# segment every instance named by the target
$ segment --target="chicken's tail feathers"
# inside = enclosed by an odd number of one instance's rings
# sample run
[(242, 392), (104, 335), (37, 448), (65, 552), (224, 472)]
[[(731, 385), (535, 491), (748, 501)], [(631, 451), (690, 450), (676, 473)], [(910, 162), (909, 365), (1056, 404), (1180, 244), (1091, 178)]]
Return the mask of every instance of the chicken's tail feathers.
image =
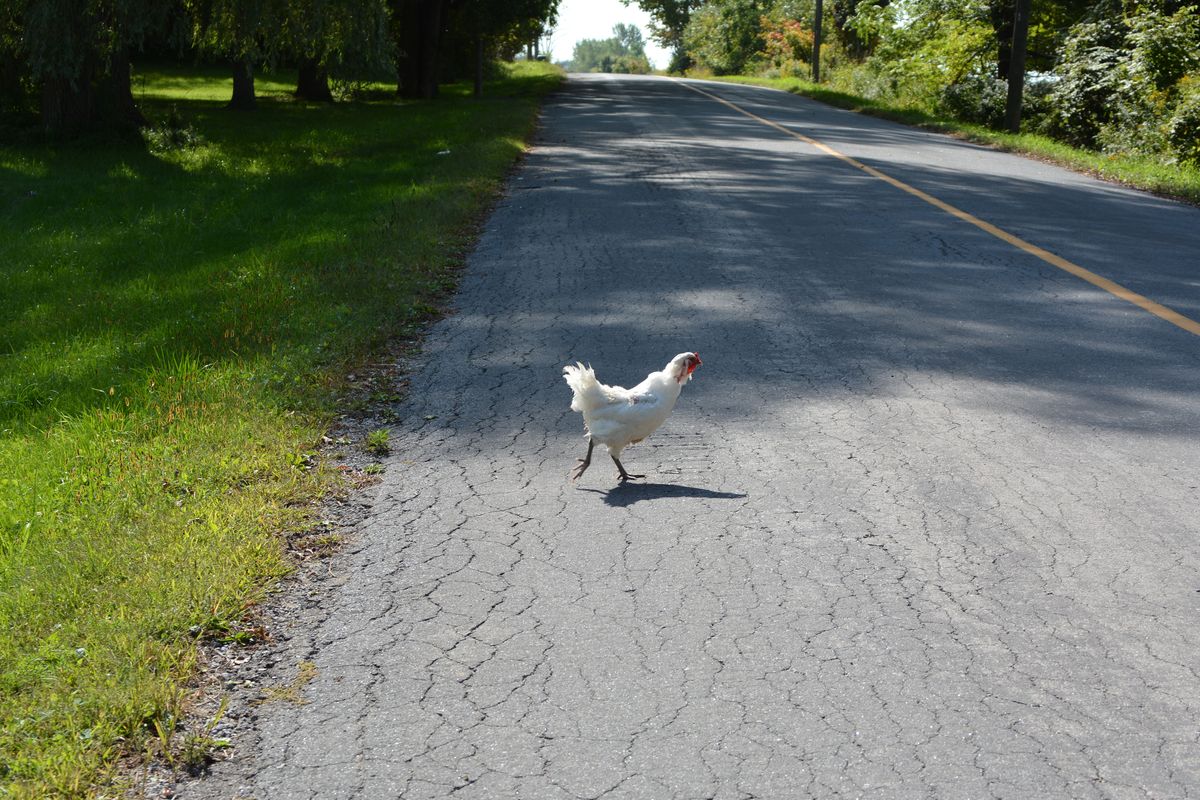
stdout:
[(574, 393), (570, 409), (582, 413), (586, 411), (603, 405), (607, 402), (607, 398), (590, 365), (586, 366), (579, 361), (574, 365), (568, 365), (563, 368), (563, 375), (565, 380)]

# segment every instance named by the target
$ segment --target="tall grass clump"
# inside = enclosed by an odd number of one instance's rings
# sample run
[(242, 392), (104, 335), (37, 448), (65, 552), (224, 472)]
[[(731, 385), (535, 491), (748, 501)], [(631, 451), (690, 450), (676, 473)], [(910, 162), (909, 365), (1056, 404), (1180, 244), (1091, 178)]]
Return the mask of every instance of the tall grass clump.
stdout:
[(341, 375), (389, 339), (421, 323), (437, 296), (449, 289), (477, 222), (531, 130), (539, 95), (559, 80), (553, 68), (531, 63), (491, 84), (482, 100), (470, 99), (468, 86), (449, 86), (437, 102), (398, 102), (381, 90), (374, 100), (325, 106), (291, 100), (291, 80), (259, 80), (260, 110), (238, 114), (222, 109), (230, 89), (220, 73), (165, 68), (138, 75), (135, 90), (152, 123), (141, 144), (100, 140), (71, 144), (0, 145), (0, 441), (0, 797), (80, 797), (96, 791), (119, 756), (136, 751), (181, 710), (183, 684), (194, 666), (196, 638), (226, 633), (288, 568), (279, 533), (313, 524), (314, 502), (333, 480), (308, 457), (320, 439)]

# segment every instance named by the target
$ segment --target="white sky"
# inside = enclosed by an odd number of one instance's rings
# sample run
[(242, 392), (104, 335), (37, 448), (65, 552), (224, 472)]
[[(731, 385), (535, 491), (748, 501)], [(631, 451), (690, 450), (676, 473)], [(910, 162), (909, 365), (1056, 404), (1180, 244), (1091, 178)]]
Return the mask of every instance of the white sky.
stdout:
[(618, 23), (638, 25), (646, 41), (646, 53), (653, 67), (665, 70), (670, 60), (670, 53), (651, 40), (648, 27), (649, 16), (634, 3), (627, 7), (618, 0), (562, 0), (558, 12), (558, 22), (550, 38), (549, 50), (553, 61), (569, 60), (572, 56), (575, 44), (582, 39), (604, 39), (612, 37), (612, 28)]

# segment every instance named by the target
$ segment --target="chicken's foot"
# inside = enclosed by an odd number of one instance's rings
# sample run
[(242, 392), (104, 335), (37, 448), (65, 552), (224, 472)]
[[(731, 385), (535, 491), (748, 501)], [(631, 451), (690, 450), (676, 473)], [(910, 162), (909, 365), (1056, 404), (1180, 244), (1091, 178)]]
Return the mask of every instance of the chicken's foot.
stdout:
[(594, 440), (589, 440), (589, 446), (586, 456), (578, 461), (577, 465), (574, 469), (571, 476), (572, 481), (576, 480), (581, 477), (590, 465), (592, 453), (594, 446)]
[(624, 482), (645, 477), (645, 474), (631, 474), (627, 472), (617, 457), (615, 455), (611, 456), (619, 471), (619, 478), (620, 482)]

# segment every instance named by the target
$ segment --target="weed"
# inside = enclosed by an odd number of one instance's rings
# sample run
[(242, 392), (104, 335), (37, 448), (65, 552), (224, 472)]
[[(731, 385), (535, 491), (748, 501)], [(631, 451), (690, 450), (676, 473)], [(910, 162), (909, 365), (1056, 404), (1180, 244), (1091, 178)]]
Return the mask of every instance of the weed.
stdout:
[(301, 661), (298, 666), (297, 674), (291, 683), (284, 685), (264, 688), (263, 695), (259, 700), (259, 704), (280, 701), (286, 702), (296, 705), (302, 705), (308, 702), (303, 696), (303, 689), (318, 675), (318, 670), (314, 662), (308, 661)]
[(176, 104), (172, 104), (166, 118), (159, 124), (148, 127), (142, 132), (150, 151), (161, 153), (176, 150), (195, 148), (205, 144), (204, 140), (192, 124), (184, 120)]
[(375, 455), (385, 455), (389, 453), (390, 449), (389, 439), (390, 435), (390, 430), (385, 428), (373, 431), (368, 434), (365, 440), (365, 447), (367, 451)]
[(230, 746), (230, 740), (223, 738), (213, 738), (212, 731), (226, 712), (228, 705), (228, 696), (224, 696), (213, 718), (209, 720), (201, 731), (188, 733), (179, 747), (178, 763), (192, 775), (197, 775), (204, 771), (213, 760), (215, 751)]

